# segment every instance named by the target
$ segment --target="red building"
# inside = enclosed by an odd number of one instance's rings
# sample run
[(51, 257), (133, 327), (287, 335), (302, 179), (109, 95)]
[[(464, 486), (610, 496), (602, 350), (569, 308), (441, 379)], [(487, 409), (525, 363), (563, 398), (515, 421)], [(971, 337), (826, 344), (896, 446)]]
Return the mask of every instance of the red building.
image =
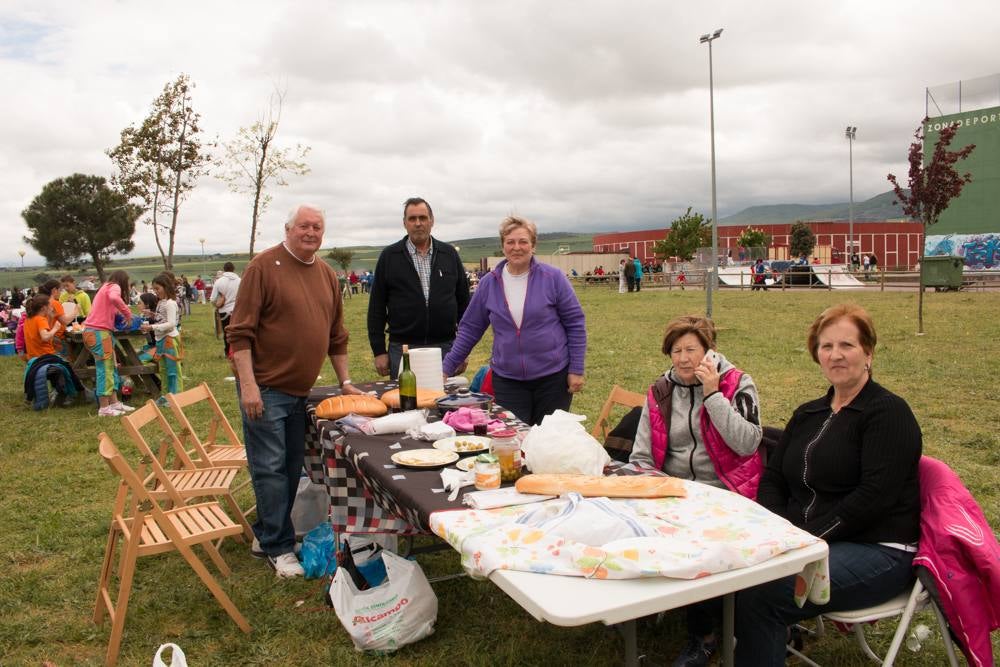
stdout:
[[(923, 237), (922, 224), (910, 221), (857, 222), (853, 226), (854, 240), (859, 254), (875, 254), (880, 267), (889, 269), (900, 268), (911, 269), (917, 264)], [(627, 251), (643, 260), (654, 259), (653, 245), (666, 236), (669, 230), (663, 229), (623, 232), (595, 235), (592, 240), (594, 253)], [(850, 226), (848, 221), (832, 221), (806, 221), (816, 236), (815, 256), (828, 263), (845, 263)], [(777, 259), (789, 259), (791, 224), (777, 224), (749, 225), (770, 235), (772, 240), (768, 256)], [(736, 260), (739, 249), (738, 238), (748, 225), (718, 226), (718, 245), (722, 256), (732, 251), (732, 257)]]

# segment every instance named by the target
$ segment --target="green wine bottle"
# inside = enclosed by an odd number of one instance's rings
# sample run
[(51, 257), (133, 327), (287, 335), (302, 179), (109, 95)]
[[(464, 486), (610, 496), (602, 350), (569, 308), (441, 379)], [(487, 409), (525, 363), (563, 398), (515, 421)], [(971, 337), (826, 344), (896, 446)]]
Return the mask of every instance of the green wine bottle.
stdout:
[(403, 369), (398, 378), (399, 382), (400, 410), (405, 411), (417, 409), (417, 382), (415, 373), (410, 369), (410, 361), (408, 345), (403, 345)]

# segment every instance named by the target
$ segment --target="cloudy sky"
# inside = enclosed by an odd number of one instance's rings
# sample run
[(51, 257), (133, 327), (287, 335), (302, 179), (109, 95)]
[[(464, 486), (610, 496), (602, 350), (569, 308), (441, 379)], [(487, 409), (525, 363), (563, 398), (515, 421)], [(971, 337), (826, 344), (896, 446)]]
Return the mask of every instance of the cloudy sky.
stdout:
[[(22, 238), (27, 232), (20, 213), (47, 182), (77, 172), (111, 176), (105, 150), (117, 144), (121, 129), (141, 122), (164, 85), (183, 71), (195, 81), (194, 102), (207, 137), (227, 140), (259, 116), (276, 86), (287, 91), (278, 145), (308, 144), (311, 173), (273, 191), (274, 201), (265, 216), (260, 248), (278, 242), (286, 210), (299, 201), (319, 202), (328, 211), (327, 245), (383, 244), (402, 236), (400, 203), (411, 194), (426, 197), (435, 208), (438, 238), (492, 235), (500, 218), (514, 211), (537, 221), (542, 231), (596, 231), (661, 227), (689, 207), (710, 215), (708, 50), (697, 38), (721, 26), (725, 33), (713, 43), (719, 216), (723, 217), (755, 204), (836, 202), (848, 199), (848, 123), (859, 127), (854, 148), (855, 198), (861, 200), (888, 190), (885, 173), (905, 174), (906, 146), (924, 113), (925, 87), (999, 73), (1000, 2), (989, 0), (960, 2), (708, 2), (560, 0), (360, 2), (132, 2), (5, 0), (0, 5), (0, 73), (5, 101), (0, 133), (0, 264), (40, 261)], [(247, 250), (251, 201), (205, 176), (183, 205), (178, 228), (177, 253), (215, 252)], [(139, 225), (135, 237), (137, 254), (156, 254), (151, 228)]]

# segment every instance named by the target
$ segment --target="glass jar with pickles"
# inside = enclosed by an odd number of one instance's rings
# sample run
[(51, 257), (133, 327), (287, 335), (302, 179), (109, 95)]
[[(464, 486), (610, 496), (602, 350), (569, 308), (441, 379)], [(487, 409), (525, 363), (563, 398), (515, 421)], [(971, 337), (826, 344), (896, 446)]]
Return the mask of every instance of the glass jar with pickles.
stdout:
[(515, 430), (501, 430), (493, 433), (491, 443), (492, 452), (499, 462), (500, 467), (501, 481), (505, 483), (517, 481), (522, 473), (522, 463), (520, 441)]

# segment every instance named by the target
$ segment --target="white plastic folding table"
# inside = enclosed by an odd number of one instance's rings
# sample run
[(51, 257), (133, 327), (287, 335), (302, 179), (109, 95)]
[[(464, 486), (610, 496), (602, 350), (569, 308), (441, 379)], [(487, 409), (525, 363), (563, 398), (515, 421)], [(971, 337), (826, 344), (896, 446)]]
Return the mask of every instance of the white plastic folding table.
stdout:
[(715, 574), (691, 580), (660, 577), (618, 580), (600, 580), (508, 570), (494, 570), (488, 578), (536, 619), (560, 626), (577, 626), (599, 621), (607, 625), (617, 626), (624, 638), (625, 664), (630, 667), (639, 664), (635, 622), (638, 618), (724, 595), (723, 620), (722, 665), (733, 666), (734, 592), (800, 572), (808, 564), (826, 557), (828, 553), (827, 543), (820, 541), (779, 555), (753, 566)]

